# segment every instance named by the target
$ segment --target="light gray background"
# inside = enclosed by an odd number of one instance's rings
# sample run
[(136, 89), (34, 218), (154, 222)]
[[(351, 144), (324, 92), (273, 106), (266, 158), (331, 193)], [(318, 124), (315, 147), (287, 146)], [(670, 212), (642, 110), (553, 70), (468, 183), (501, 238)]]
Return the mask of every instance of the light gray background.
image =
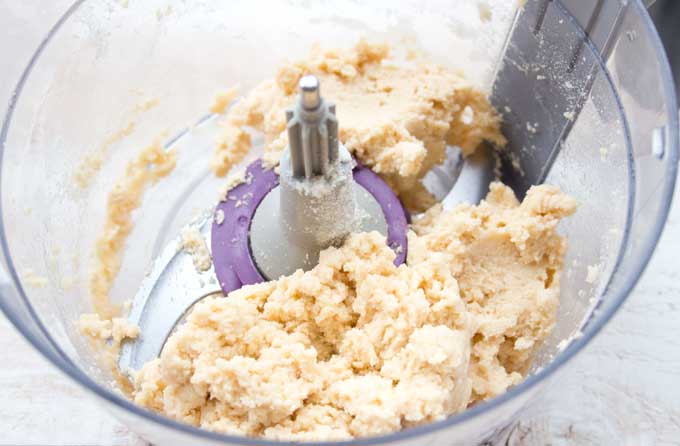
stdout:
[[(542, 403), (527, 413), (514, 436), (515, 444), (536, 446), (543, 445), (679, 445), (680, 438), (680, 276), (676, 253), (680, 242), (680, 202), (675, 200), (668, 225), (659, 247), (641, 282), (622, 310), (589, 347), (559, 373)], [(0, 316), (0, 350), (3, 360), (0, 369), (0, 445), (58, 445), (81, 446), (144, 445), (145, 443), (118, 423), (81, 389), (55, 369), (27, 344), (4, 317)], [(0, 0), (0, 102), (3, 111), (15, 83), (33, 51), (46, 31), (69, 4), (70, 0)]]

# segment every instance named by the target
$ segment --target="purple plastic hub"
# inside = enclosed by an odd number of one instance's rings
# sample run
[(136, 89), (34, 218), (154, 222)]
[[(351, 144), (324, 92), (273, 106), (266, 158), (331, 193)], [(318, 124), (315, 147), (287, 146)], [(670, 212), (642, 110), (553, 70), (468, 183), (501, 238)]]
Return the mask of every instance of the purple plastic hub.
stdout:
[[(222, 290), (226, 294), (245, 285), (263, 282), (264, 278), (260, 273), (253, 259), (249, 244), (249, 229), (257, 208), (265, 196), (279, 184), (279, 176), (272, 170), (263, 168), (261, 160), (257, 160), (247, 167), (246, 176), (249, 180), (235, 187), (228, 192), (226, 199), (218, 204), (215, 212), (222, 211), (225, 217), (220, 224), (213, 219), (211, 244), (214, 268)], [(382, 179), (368, 168), (358, 163), (353, 170), (353, 179), (368, 191), (380, 204), (388, 228), (387, 243), (396, 252), (395, 265), (399, 265), (405, 262), (407, 251), (408, 214), (395, 194)]]

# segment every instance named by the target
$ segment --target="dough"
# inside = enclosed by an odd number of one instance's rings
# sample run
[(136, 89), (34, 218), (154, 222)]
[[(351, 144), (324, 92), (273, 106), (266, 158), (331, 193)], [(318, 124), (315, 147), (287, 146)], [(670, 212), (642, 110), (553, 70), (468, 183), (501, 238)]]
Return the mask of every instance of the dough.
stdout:
[[(293, 102), (298, 79), (309, 72), (320, 77), (323, 96), (336, 100), (341, 140), (358, 159), (381, 175), (411, 209), (427, 210), (411, 226), (407, 265), (393, 266), (394, 253), (378, 233), (352, 234), (342, 247), (322, 251), (318, 267), (274, 281), (245, 287), (225, 297), (209, 297), (197, 303), (185, 322), (171, 335), (160, 357), (146, 364), (135, 377), (132, 392), (134, 402), (178, 420), (215, 431), (293, 441), (337, 440), (381, 434), (440, 420), (477, 402), (500, 394), (523, 379), (534, 354), (553, 327), (559, 298), (559, 283), (566, 242), (555, 230), (559, 220), (575, 212), (575, 201), (547, 184), (530, 189), (521, 205), (508, 187), (494, 182), (485, 201), (477, 205), (464, 204), (445, 212), (419, 183), (426, 171), (443, 160), (446, 144), (459, 146), (466, 156), (487, 140), (501, 148), (506, 142), (499, 129), (499, 117), (482, 92), (471, 87), (460, 75), (426, 62), (398, 63), (389, 59), (389, 47), (361, 42), (346, 50), (316, 48), (307, 59), (282, 65), (275, 79), (263, 82), (225, 112), (222, 133), (211, 164), (216, 174), (224, 175), (251, 150), (251, 128), (265, 134), (264, 161), (274, 168), (286, 143), (284, 109)], [(109, 304), (107, 294), (120, 267), (121, 251), (132, 226), (132, 214), (147, 186), (171, 172), (176, 158), (155, 143), (129, 164), (126, 175), (110, 194), (105, 228), (97, 243), (97, 266), (90, 285), (98, 315), (83, 315), (78, 323), (82, 331), (115, 353), (122, 339), (138, 337), (140, 331), (117, 316), (118, 310)], [(184, 243), (199, 270), (210, 268), (210, 258), (200, 233), (184, 231)], [(218, 96), (211, 110), (221, 113), (237, 90), (231, 89)], [(229, 187), (252, 180), (239, 171), (228, 179)]]
[[(117, 362), (122, 340), (133, 339), (139, 335), (139, 328), (131, 325), (120, 315), (129, 313), (124, 306), (113, 303), (109, 298), (109, 292), (120, 270), (124, 246), (133, 227), (133, 212), (140, 206), (144, 193), (148, 187), (171, 173), (174, 169), (176, 162), (176, 153), (172, 150), (165, 150), (158, 140), (143, 150), (127, 164), (125, 174), (116, 182), (107, 199), (107, 209), (102, 231), (96, 242), (94, 265), (90, 278), (90, 293), (95, 313), (82, 315), (77, 323), (78, 330), (88, 338), (100, 365), (105, 369), (113, 372), (113, 377), (120, 389), (129, 393), (131, 387), (129, 381), (118, 371)], [(139, 110), (145, 110), (155, 105), (152, 99), (139, 105)]]
[(205, 240), (199, 230), (193, 226), (187, 226), (182, 229), (181, 234), (183, 249), (191, 255), (194, 266), (198, 272), (204, 272), (210, 269), (212, 265), (212, 259)]
[(487, 140), (502, 148), (507, 143), (499, 129), (499, 116), (489, 103), (484, 93), (472, 87), (463, 77), (440, 66), (425, 62), (397, 62), (389, 60), (389, 46), (370, 44), (363, 40), (350, 49), (322, 49), (316, 46), (307, 59), (284, 64), (279, 70), (275, 79), (262, 82), (229, 110), (223, 123), (223, 132), (212, 161), (214, 172), (221, 176), (227, 174), (235, 163), (239, 162), (252, 147), (247, 127), (255, 128), (265, 134), (265, 160), (272, 166), (278, 163), (278, 157), (287, 144), (285, 109), (294, 103), (299, 78), (306, 74), (315, 74), (320, 80), (322, 95), (336, 102), (339, 125), (339, 138), (351, 153), (385, 179), (410, 209), (423, 210), (434, 203), (419, 181), (431, 167), (444, 161), (446, 144), (460, 147), (465, 155), (474, 152), (481, 142)]
[(214, 102), (210, 109), (210, 112), (218, 114), (224, 113), (228, 106), (235, 97), (238, 91), (238, 86), (234, 86), (230, 88), (220, 92), (215, 96)]
[(123, 339), (135, 339), (139, 334), (139, 328), (128, 323), (127, 319), (119, 317), (115, 317), (111, 319), (102, 319), (98, 314), (82, 314), (79, 320), (79, 327), (80, 331), (88, 336), (92, 339), (98, 339), (105, 342), (111, 341), (118, 347)]
[(158, 141), (144, 149), (134, 160), (128, 163), (125, 174), (114, 186), (108, 197), (106, 217), (101, 234), (96, 243), (95, 266), (90, 279), (90, 291), (95, 311), (101, 317), (110, 319), (120, 314), (120, 307), (110, 302), (108, 294), (121, 266), (121, 252), (128, 237), (133, 227), (132, 212), (139, 207), (144, 193), (149, 186), (170, 173), (174, 169), (176, 161), (176, 155), (174, 151), (165, 150)]
[(319, 441), (381, 434), (445, 418), (479, 400), (496, 396), (521, 380), (535, 350), (553, 328), (559, 293), (559, 278), (566, 242), (555, 230), (558, 221), (575, 211), (575, 201), (551, 186), (532, 187), (520, 206), (510, 189), (497, 182), (479, 206), (463, 204), (445, 213), (437, 205), (415, 223), (409, 237), (408, 265), (393, 266), (394, 254), (379, 233), (353, 234), (340, 249), (330, 248), (321, 254), (319, 265), (307, 273), (300, 271), (276, 281), (244, 287), (226, 297), (210, 297), (197, 304), (184, 324), (170, 337), (160, 357), (145, 365), (135, 378), (134, 402), (182, 421), (216, 431), (298, 441)]

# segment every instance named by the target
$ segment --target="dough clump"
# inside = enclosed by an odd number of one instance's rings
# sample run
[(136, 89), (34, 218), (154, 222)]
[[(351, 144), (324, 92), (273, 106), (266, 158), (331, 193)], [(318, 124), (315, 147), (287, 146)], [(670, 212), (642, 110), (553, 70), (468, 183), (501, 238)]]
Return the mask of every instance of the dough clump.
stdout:
[(262, 82), (227, 112), (223, 123), (223, 130), (211, 163), (215, 174), (223, 176), (252, 149), (249, 127), (263, 132), (265, 137), (264, 160), (270, 166), (276, 165), (287, 142), (285, 110), (294, 102), (299, 79), (305, 74), (315, 74), (320, 80), (322, 95), (336, 103), (339, 125), (339, 138), (349, 151), (386, 181), (410, 209), (423, 211), (435, 203), (419, 181), (435, 165), (444, 161), (447, 145), (460, 147), (464, 155), (471, 155), (484, 140), (503, 148), (506, 142), (500, 130), (500, 117), (490, 104), (485, 94), (474, 87), (460, 75), (435, 64), (424, 62), (397, 62), (389, 59), (389, 46), (360, 40), (354, 47), (343, 49), (314, 47), (307, 59), (287, 63), (280, 67), (275, 79)]
[[(555, 230), (560, 220), (576, 211), (575, 201), (552, 186), (544, 185), (530, 189), (521, 205), (508, 187), (494, 182), (485, 200), (478, 205), (462, 204), (445, 212), (419, 182), (427, 171), (444, 160), (447, 145), (457, 146), (468, 156), (485, 140), (503, 148), (499, 116), (481, 91), (474, 88), (459, 75), (432, 63), (390, 61), (388, 46), (361, 42), (347, 50), (315, 48), (306, 60), (283, 64), (274, 79), (261, 83), (224, 113), (223, 132), (211, 163), (215, 174), (225, 176), (251, 149), (252, 128), (265, 134), (264, 162), (274, 168), (287, 142), (285, 110), (294, 100), (299, 78), (312, 73), (320, 79), (323, 95), (336, 103), (342, 143), (363, 163), (373, 168), (395, 191), (410, 210), (425, 210), (410, 227), (407, 265), (394, 266), (395, 254), (379, 233), (352, 234), (342, 247), (325, 249), (316, 268), (270, 282), (246, 286), (223, 297), (209, 297), (197, 303), (185, 321), (169, 338), (159, 358), (147, 363), (134, 377), (134, 402), (178, 420), (218, 432), (293, 441), (339, 440), (384, 434), (446, 418), (479, 401), (497, 396), (523, 379), (535, 353), (554, 326), (559, 297), (560, 275), (567, 242)], [(242, 172), (230, 178), (229, 185), (249, 181)]]
[(393, 266), (395, 255), (378, 233), (353, 234), (342, 247), (324, 251), (316, 268), (266, 283), (243, 287), (225, 297), (210, 297), (198, 303), (185, 322), (169, 339), (160, 357), (145, 365), (135, 378), (134, 399), (137, 403), (187, 423), (220, 432), (298, 441), (336, 440), (387, 433), (441, 419), (461, 411), (473, 403), (502, 393), (521, 380), (535, 352), (554, 325), (559, 295), (560, 272), (567, 242), (555, 231), (559, 220), (575, 211), (575, 202), (556, 188), (548, 185), (533, 187), (520, 205), (508, 187), (494, 182), (485, 201), (476, 206), (464, 204), (446, 212), (436, 205), (414, 224), (409, 237), (408, 265)]

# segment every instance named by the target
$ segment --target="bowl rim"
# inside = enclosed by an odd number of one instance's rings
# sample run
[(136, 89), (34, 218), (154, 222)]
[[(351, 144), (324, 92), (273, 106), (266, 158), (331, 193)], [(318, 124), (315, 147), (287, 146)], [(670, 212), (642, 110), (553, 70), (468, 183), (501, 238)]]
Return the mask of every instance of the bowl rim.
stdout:
[[(7, 263), (8, 272), (27, 310), (49, 345), (45, 344), (38, 336), (22, 323), (5, 298), (0, 298), (0, 307), (5, 315), (34, 348), (72, 380), (105, 402), (155, 424), (206, 440), (245, 446), (324, 445), (346, 446), (377, 445), (411, 439), (461, 424), (486, 412), (510, 402), (539, 384), (552, 375), (585, 347), (613, 316), (628, 297), (642, 275), (656, 247), (668, 217), (672, 201), (678, 168), (678, 114), (670, 113), (666, 176), (659, 188), (664, 204), (652, 229), (653, 235), (642, 256), (620, 290), (609, 297), (612, 302), (593, 323), (587, 325), (582, 331), (583, 335), (573, 340), (553, 361), (504, 393), (492, 399), (484, 401), (460, 413), (439, 421), (380, 436), (364, 437), (346, 441), (298, 442), (294, 441), (277, 441), (217, 433), (182, 423), (139, 406), (121, 395), (101, 386), (75, 365), (52, 337), (31, 305), (14, 266), (5, 234), (5, 227), (2, 209), (2, 194), (0, 194), (0, 246)], [(53, 38), (68, 20), (87, 0), (75, 0), (48, 32), (32, 55), (13, 91), (7, 108), (0, 133), (0, 177), (6, 142), (15, 109), (24, 86), (38, 60)], [(635, 8), (650, 32), (651, 41), (660, 57), (660, 73), (664, 82), (663, 88), (671, 110), (678, 110), (673, 79), (664, 47), (646, 10), (640, 0), (634, 0), (628, 5)]]

